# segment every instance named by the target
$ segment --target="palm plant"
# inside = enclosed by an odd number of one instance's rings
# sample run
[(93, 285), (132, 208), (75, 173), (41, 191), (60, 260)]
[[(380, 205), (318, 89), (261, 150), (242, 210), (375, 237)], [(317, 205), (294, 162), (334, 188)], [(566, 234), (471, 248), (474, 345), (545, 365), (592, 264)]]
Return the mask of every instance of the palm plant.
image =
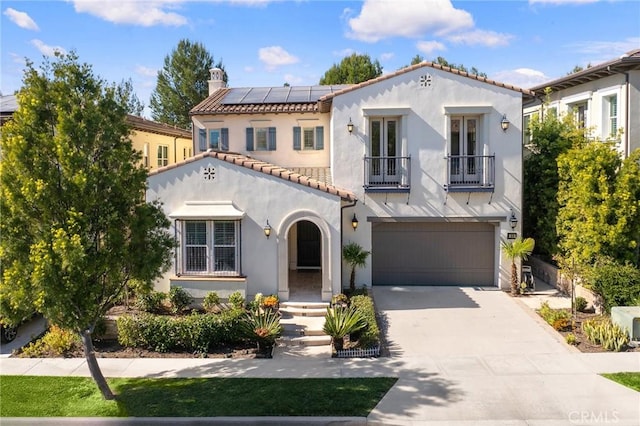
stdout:
[(364, 267), (366, 264), (366, 260), (370, 252), (364, 250), (358, 243), (352, 242), (343, 247), (342, 254), (345, 261), (351, 266), (350, 283), (350, 290), (353, 292), (355, 289), (355, 272), (357, 267)]
[(367, 325), (366, 320), (360, 311), (356, 310), (353, 306), (349, 308), (338, 306), (334, 308), (327, 308), (327, 312), (325, 316), (325, 322), (323, 326), (323, 331), (332, 338), (333, 343), (336, 350), (340, 350), (343, 348), (344, 338), (347, 335), (362, 329)]
[(246, 314), (241, 324), (241, 328), (243, 335), (249, 339), (257, 342), (259, 349), (263, 350), (272, 346), (278, 337), (282, 334), (283, 328), (280, 322), (280, 317), (277, 312), (269, 310), (255, 310)]
[(515, 296), (519, 294), (519, 278), (516, 260), (526, 260), (533, 250), (535, 245), (535, 240), (532, 238), (524, 238), (519, 237), (516, 239), (508, 242), (502, 241), (501, 246), (503, 253), (512, 261), (511, 270), (511, 281), (510, 285), (511, 289), (511, 294)]

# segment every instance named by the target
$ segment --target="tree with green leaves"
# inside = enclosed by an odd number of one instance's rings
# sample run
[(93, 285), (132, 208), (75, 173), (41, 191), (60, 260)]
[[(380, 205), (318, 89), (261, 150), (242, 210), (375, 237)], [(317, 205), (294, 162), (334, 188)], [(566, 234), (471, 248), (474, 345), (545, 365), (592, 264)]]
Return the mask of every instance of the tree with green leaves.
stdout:
[(135, 93), (133, 86), (132, 79), (122, 80), (119, 86), (117, 86), (118, 93), (120, 97), (126, 100), (126, 104), (128, 113), (137, 116), (142, 116), (144, 108), (144, 103), (142, 103)]
[[(182, 128), (188, 128), (191, 123), (189, 112), (192, 108), (208, 96), (208, 82), (210, 78), (210, 69), (214, 67), (214, 58), (201, 43), (182, 39), (171, 53), (165, 57), (163, 68), (158, 72), (156, 87), (151, 96), (150, 105), (153, 120)], [(223, 70), (223, 80), (227, 83), (227, 75), (220, 60), (215, 66)]]
[(382, 75), (382, 67), (377, 59), (372, 62), (370, 56), (365, 54), (357, 54), (356, 53), (344, 58), (339, 64), (335, 64), (324, 74), (319, 83), (321, 85), (355, 84), (370, 80)]
[(520, 294), (520, 281), (516, 262), (520, 260), (527, 260), (528, 256), (532, 253), (536, 242), (531, 238), (525, 238), (519, 237), (514, 240), (506, 241), (502, 241), (501, 246), (503, 252), (508, 259), (512, 261), (511, 268), (511, 277), (510, 286), (511, 294), (515, 296)]
[(350, 290), (353, 292), (355, 289), (355, 276), (356, 268), (365, 266), (367, 257), (369, 256), (370, 252), (365, 250), (358, 244), (354, 242), (351, 242), (343, 247), (343, 258), (351, 268), (350, 281)]
[[(479, 71), (476, 67), (472, 67), (469, 71), (463, 64), (457, 65), (453, 63), (449, 63), (444, 57), (439, 56), (432, 61), (435, 65), (436, 64), (447, 67), (471, 74), (486, 78), (487, 74)], [(417, 53), (412, 59), (409, 66), (414, 65), (418, 64), (424, 61), (426, 59)], [(407, 66), (401, 67), (406, 69)]]
[(601, 257), (607, 257), (621, 263), (631, 262), (638, 267), (638, 247), (640, 240), (640, 151), (635, 151), (630, 157), (623, 161), (613, 142), (591, 140), (584, 144), (576, 146), (559, 156), (558, 161), (559, 186), (558, 191), (558, 201), (561, 207), (558, 214), (557, 223), (559, 242), (559, 256), (576, 262), (580, 269), (591, 266)]
[(29, 61), (26, 66), (22, 87), (17, 94), (19, 108), (2, 130), (0, 142), (0, 207), (2, 214), (0, 225), (0, 314), (16, 322), (28, 311), (40, 312), (50, 323), (80, 334), (91, 375), (106, 400), (114, 398), (96, 360), (91, 336), (96, 324), (119, 298), (130, 280), (137, 279), (149, 285), (169, 267), (174, 242), (168, 231), (169, 222), (158, 205), (144, 202), (147, 173), (139, 164), (140, 155), (132, 147), (126, 122), (127, 106), (121, 90), (94, 75), (91, 66), (79, 63), (77, 55), (73, 52), (67, 55), (58, 53), (53, 61), (45, 60), (39, 70)]

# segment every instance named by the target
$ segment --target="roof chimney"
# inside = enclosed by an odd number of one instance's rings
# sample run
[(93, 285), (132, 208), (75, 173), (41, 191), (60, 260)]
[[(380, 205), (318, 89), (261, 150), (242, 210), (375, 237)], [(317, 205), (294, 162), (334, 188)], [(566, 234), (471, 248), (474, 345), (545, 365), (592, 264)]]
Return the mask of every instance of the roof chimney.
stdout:
[(225, 87), (224, 79), (224, 75), (223, 71), (219, 68), (211, 68), (210, 71), (210, 79), (208, 82), (209, 91), (209, 95), (211, 95), (217, 90)]

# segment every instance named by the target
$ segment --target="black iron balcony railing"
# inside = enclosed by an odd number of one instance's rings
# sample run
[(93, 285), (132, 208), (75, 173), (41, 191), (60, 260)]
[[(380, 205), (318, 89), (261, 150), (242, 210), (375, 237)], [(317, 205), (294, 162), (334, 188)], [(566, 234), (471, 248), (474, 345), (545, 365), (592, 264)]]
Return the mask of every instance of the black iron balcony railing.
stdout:
[(408, 192), (410, 189), (410, 184), (411, 168), (410, 157), (364, 157), (365, 164), (364, 173), (364, 187), (366, 192)]
[(447, 156), (447, 182), (445, 185), (445, 189), (450, 192), (493, 192), (495, 184), (495, 155), (489, 156)]

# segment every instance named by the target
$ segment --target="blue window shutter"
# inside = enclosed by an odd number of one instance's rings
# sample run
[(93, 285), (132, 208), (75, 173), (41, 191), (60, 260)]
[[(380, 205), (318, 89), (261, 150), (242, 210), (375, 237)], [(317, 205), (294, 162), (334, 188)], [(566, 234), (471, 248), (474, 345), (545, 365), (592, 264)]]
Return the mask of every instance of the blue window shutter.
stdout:
[(323, 138), (324, 134), (324, 130), (323, 126), (319, 126), (315, 128), (316, 132), (316, 142), (315, 140), (316, 147), (315, 145), (316, 150), (323, 150), (324, 148), (324, 142)]
[(301, 129), (299, 126), (295, 126), (294, 128), (293, 126), (293, 149), (296, 150), (301, 150)]
[(206, 129), (198, 129), (199, 146), (199, 150), (202, 152), (207, 150), (207, 144)]
[(253, 151), (254, 149), (254, 135), (253, 128), (249, 127), (247, 128), (246, 129), (246, 150), (249, 151)]
[(222, 128), (221, 131), (221, 150), (224, 151), (228, 151), (229, 149), (229, 129), (227, 128)]
[(268, 150), (273, 151), (277, 150), (276, 149), (276, 128), (274, 127), (269, 127), (268, 130)]

